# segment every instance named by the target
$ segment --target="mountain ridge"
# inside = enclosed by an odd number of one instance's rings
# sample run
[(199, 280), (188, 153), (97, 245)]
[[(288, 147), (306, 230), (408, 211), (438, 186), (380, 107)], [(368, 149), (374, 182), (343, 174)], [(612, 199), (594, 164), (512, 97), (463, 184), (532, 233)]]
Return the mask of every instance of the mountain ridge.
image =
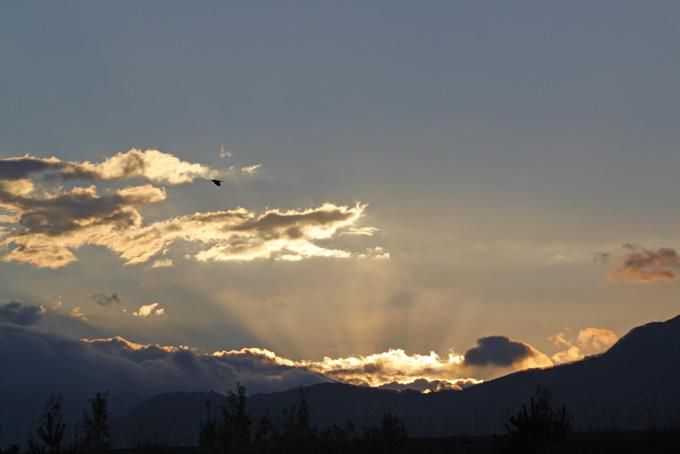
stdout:
[[(457, 391), (449, 390), (426, 394), (408, 390), (404, 391), (364, 387), (340, 383), (323, 383), (277, 392), (253, 394), (248, 400), (252, 415), (256, 417), (266, 414), (275, 417), (299, 400), (300, 392), (304, 393), (309, 405), (313, 423), (320, 427), (349, 420), (360, 426), (375, 423), (387, 410), (398, 414), (412, 435), (425, 437), (467, 434), (480, 435), (502, 431), (504, 421), (533, 395), (537, 385), (547, 386), (558, 401), (567, 405), (574, 419), (576, 429), (584, 430), (592, 429), (601, 430), (616, 428), (633, 430), (671, 426), (680, 420), (680, 353), (675, 346), (680, 345), (680, 315), (666, 321), (649, 323), (633, 328), (606, 352), (574, 362), (543, 369), (532, 369), (517, 372)], [(183, 437), (187, 440), (196, 435), (201, 418), (195, 412), (189, 420), (195, 421), (195, 429), (189, 428)], [(193, 400), (206, 396), (215, 403), (226, 397), (217, 393), (194, 393)], [(172, 395), (155, 396), (156, 401), (172, 400)], [(145, 419), (152, 419), (153, 409), (147, 407)], [(141, 404), (149, 407), (151, 400)]]

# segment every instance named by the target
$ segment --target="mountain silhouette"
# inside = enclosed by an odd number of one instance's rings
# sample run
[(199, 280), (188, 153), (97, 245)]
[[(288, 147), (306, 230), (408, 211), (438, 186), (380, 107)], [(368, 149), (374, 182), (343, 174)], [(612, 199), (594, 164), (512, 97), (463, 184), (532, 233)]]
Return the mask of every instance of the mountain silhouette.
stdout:
[(118, 446), (133, 446), (139, 442), (154, 443), (172, 446), (190, 446), (195, 445), (198, 439), (199, 423), (206, 418), (207, 411), (219, 411), (222, 405), (226, 405), (227, 397), (217, 392), (175, 392), (160, 394), (149, 399), (133, 409), (123, 417), (114, 419), (112, 423), (112, 429), (114, 436), (114, 444)]
[[(320, 426), (351, 421), (358, 426), (373, 424), (387, 411), (392, 411), (402, 419), (412, 436), (421, 437), (498, 433), (503, 431), (503, 423), (533, 395), (538, 385), (548, 386), (558, 401), (566, 405), (573, 417), (575, 430), (640, 430), (671, 427), (680, 420), (680, 316), (667, 321), (651, 323), (633, 329), (606, 352), (572, 363), (545, 369), (536, 369), (518, 372), (459, 391), (447, 391), (425, 394), (410, 390), (400, 391), (362, 387), (338, 383), (322, 383), (303, 388), (310, 408), (313, 424)], [(217, 408), (226, 396), (212, 393), (173, 393), (156, 396), (116, 421), (114, 430), (127, 432), (126, 427), (139, 427), (139, 421), (145, 422), (145, 433), (169, 439), (173, 437), (188, 441), (196, 436), (199, 421), (205, 418), (205, 401)], [(252, 395), (248, 402), (253, 416), (268, 414), (275, 417), (299, 400), (300, 388), (287, 391)], [(173, 436), (168, 431), (168, 427), (173, 427)], [(184, 432), (176, 432), (181, 425)]]

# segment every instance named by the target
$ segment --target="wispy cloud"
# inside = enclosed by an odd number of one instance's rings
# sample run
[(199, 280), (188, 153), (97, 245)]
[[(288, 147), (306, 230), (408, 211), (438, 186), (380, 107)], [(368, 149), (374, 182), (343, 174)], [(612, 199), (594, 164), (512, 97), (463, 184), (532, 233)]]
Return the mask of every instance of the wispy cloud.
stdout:
[(228, 158), (232, 156), (232, 152), (231, 151), (227, 149), (222, 145), (220, 148), (219, 157), (223, 159), (224, 159)]
[(241, 173), (245, 175), (253, 175), (257, 173), (261, 169), (262, 165), (260, 164), (255, 164), (253, 165), (245, 166), (241, 168)]
[(114, 304), (122, 304), (122, 302), (117, 294), (115, 293), (110, 294), (110, 295), (102, 293), (98, 293), (90, 296), (90, 299), (96, 303), (101, 306), (108, 306)]
[(636, 284), (648, 284), (658, 282), (668, 282), (677, 280), (678, 276), (677, 272), (680, 267), (680, 256), (673, 248), (660, 248), (655, 251), (643, 248), (638, 245), (627, 244), (623, 246), (629, 251), (623, 258), (622, 264), (608, 274), (608, 281), (613, 282), (620, 282)]

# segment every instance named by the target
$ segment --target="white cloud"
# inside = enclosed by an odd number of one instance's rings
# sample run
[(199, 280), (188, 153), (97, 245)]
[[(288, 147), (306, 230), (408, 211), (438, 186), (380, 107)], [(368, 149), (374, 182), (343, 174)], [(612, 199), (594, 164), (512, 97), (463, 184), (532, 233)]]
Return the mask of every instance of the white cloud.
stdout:
[(258, 172), (261, 169), (262, 165), (260, 164), (255, 164), (253, 165), (245, 166), (241, 168), (241, 172), (246, 175), (253, 175)]
[(167, 314), (165, 309), (158, 303), (150, 303), (152, 304), (144, 305), (140, 306), (138, 310), (132, 313), (133, 316), (143, 318), (165, 318)]

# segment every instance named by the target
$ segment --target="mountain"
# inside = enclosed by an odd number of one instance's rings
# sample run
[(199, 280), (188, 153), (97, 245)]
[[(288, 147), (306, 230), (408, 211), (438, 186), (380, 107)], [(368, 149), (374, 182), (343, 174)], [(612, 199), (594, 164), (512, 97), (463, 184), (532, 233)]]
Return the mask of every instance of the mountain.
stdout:
[[(504, 422), (532, 397), (537, 385), (545, 385), (551, 390), (556, 400), (567, 405), (577, 430), (643, 429), (669, 427), (680, 420), (680, 316), (667, 321), (652, 323), (633, 329), (605, 353), (576, 362), (545, 369), (535, 369), (515, 373), (459, 391), (445, 391), (423, 394), (413, 391), (399, 391), (361, 387), (337, 383), (322, 383), (302, 389), (308, 402), (313, 422), (319, 426), (351, 421), (360, 426), (374, 423), (388, 410), (397, 413), (406, 425), (411, 435), (424, 437), (463, 434), (488, 434), (502, 431)], [(145, 433), (160, 436), (168, 431), (162, 427), (172, 427), (173, 435), (184, 443), (197, 439), (198, 427), (205, 414), (205, 401), (219, 407), (226, 397), (216, 393), (173, 393), (156, 396), (117, 421), (116, 428), (143, 427)], [(248, 399), (254, 417), (265, 414), (276, 417), (285, 409), (298, 402), (301, 390), (293, 389), (288, 391), (253, 395)]]
[(112, 422), (112, 430), (115, 446), (134, 446), (140, 442), (166, 445), (171, 446), (194, 446), (197, 442), (199, 433), (200, 423), (206, 420), (208, 413), (215, 414), (227, 401), (227, 397), (219, 393), (212, 392), (185, 392), (165, 393), (155, 396), (136, 407), (123, 417), (115, 418)]

